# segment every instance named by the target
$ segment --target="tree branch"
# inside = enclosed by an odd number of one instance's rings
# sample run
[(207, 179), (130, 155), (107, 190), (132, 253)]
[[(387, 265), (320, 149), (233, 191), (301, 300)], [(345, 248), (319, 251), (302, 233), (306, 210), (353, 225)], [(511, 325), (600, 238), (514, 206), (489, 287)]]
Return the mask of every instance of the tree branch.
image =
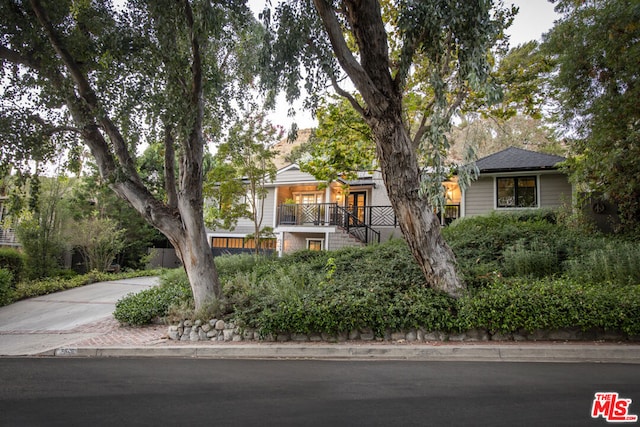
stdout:
[[(130, 155), (126, 144), (119, 130), (115, 125), (99, 107), (98, 99), (88, 80), (71, 54), (64, 46), (57, 34), (50, 21), (47, 13), (42, 6), (39, 0), (30, 0), (31, 7), (35, 14), (38, 21), (44, 30), (51, 45), (66, 67), (77, 87), (79, 95), (92, 112), (92, 116), (96, 117), (101, 126), (107, 134), (114, 147), (114, 151), (122, 167), (126, 170), (128, 178), (135, 182), (137, 186), (142, 184), (133, 161)], [(108, 147), (105, 143), (100, 149), (109, 151)]]
[(188, 138), (181, 153), (181, 168), (180, 175), (182, 192), (187, 192), (192, 201), (198, 201), (202, 206), (202, 188), (200, 184), (203, 179), (202, 165), (204, 142), (203, 143), (202, 126), (204, 113), (202, 60), (199, 39), (196, 33), (193, 11), (189, 2), (185, 0), (183, 2), (185, 16), (189, 32), (192, 60), (191, 73), (190, 101), (194, 116)]
[(167, 204), (170, 209), (177, 209), (177, 192), (175, 174), (175, 157), (174, 142), (170, 126), (166, 124), (165, 125), (164, 133), (165, 131), (164, 145), (165, 149), (164, 158), (165, 180), (165, 188), (167, 196)]
[(37, 69), (39, 68), (39, 64), (33, 58), (21, 55), (19, 52), (10, 49), (3, 45), (0, 45), (0, 59), (16, 64), (23, 65), (30, 68)]
[(334, 10), (331, 5), (327, 0), (314, 0), (314, 4), (319, 15), (325, 27), (335, 54), (338, 61), (364, 99), (370, 110), (375, 110), (380, 112), (386, 109), (387, 101), (377, 88), (361, 64), (356, 60), (345, 41), (341, 27)]
[(366, 118), (368, 114), (358, 102), (351, 94), (340, 87), (334, 75), (332, 74), (330, 75), (332, 86), (337, 94), (347, 99), (353, 107), (362, 117)]
[(414, 136), (412, 143), (413, 148), (416, 149), (419, 145), (427, 129), (426, 122), (427, 118), (427, 114), (423, 112), (423, 115), (420, 124), (416, 133)]

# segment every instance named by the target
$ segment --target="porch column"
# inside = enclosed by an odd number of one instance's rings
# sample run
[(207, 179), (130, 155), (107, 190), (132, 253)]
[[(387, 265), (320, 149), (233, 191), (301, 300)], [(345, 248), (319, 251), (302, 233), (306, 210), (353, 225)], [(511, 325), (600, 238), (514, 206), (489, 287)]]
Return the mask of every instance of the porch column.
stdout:
[[(324, 203), (331, 203), (331, 190), (330, 185), (327, 185), (326, 189), (325, 190), (325, 198)], [(323, 219), (325, 224), (329, 224), (330, 222), (330, 210), (326, 204), (325, 206), (324, 213), (324, 217)]]
[(460, 217), (465, 217), (466, 215), (466, 188), (461, 187), (461, 191), (460, 208)]
[(277, 219), (279, 207), (278, 204), (278, 189), (280, 189), (276, 186), (274, 190), (274, 200), (273, 219), (272, 226), (273, 228), (277, 227)]
[(284, 241), (284, 232), (280, 232), (276, 234), (276, 249), (278, 257), (282, 257), (283, 253)]

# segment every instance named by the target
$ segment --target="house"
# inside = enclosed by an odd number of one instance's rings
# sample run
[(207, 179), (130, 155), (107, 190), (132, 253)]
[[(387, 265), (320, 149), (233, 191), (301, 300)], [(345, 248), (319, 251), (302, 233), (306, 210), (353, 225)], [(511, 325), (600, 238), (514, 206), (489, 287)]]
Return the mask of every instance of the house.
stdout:
[(564, 157), (540, 153), (513, 147), (511, 147), (478, 160), (476, 164), (479, 170), (479, 176), (462, 195), (460, 203), (461, 207), (461, 216), (470, 216), (486, 214), (492, 211), (507, 211), (526, 208), (551, 208), (560, 206), (566, 203), (572, 203), (573, 197), (573, 188), (566, 173), (559, 169), (558, 164), (566, 159)]
[[(263, 226), (273, 227), (275, 237), (266, 241), (263, 249), (281, 254), (303, 249), (318, 250), (335, 250), (346, 246), (363, 245), (384, 241), (401, 235), (380, 172), (361, 172), (353, 181), (339, 180), (328, 185), (301, 171), (297, 164), (290, 164), (278, 170), (275, 180), (267, 185), (268, 192), (264, 202), (265, 214)], [(438, 213), (443, 226), (460, 217), (486, 214), (492, 211), (507, 211), (512, 209), (554, 207), (571, 200), (572, 188), (567, 177), (556, 165), (565, 158), (515, 148), (509, 148), (476, 161), (480, 172), (479, 179), (463, 192), (455, 180), (446, 183), (446, 205), (443, 211)], [(255, 231), (253, 223), (247, 219), (241, 219), (234, 230), (216, 230), (208, 233), (210, 243), (215, 254), (247, 252), (253, 250), (253, 241), (244, 238)]]
[[(359, 173), (357, 180), (351, 181), (339, 180), (328, 185), (309, 174), (301, 171), (297, 164), (291, 164), (277, 171), (274, 181), (267, 185), (267, 195), (263, 202), (265, 215), (262, 226), (272, 227), (276, 237), (265, 242), (262, 249), (284, 253), (302, 249), (321, 250), (335, 250), (346, 246), (363, 245), (387, 240), (393, 236), (401, 236), (380, 173)], [(209, 233), (209, 240), (215, 254), (247, 252), (254, 249), (253, 241), (244, 238), (254, 232), (254, 225), (249, 219), (240, 219), (233, 231), (218, 230)], [(343, 189), (347, 183), (349, 188), (348, 192)]]

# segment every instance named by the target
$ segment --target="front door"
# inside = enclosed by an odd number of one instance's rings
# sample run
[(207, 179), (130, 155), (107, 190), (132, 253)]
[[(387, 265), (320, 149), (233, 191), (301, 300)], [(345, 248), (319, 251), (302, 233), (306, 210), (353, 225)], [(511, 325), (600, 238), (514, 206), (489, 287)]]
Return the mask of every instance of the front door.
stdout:
[(361, 222), (366, 222), (365, 220), (366, 192), (350, 192), (347, 201), (347, 207), (351, 214)]

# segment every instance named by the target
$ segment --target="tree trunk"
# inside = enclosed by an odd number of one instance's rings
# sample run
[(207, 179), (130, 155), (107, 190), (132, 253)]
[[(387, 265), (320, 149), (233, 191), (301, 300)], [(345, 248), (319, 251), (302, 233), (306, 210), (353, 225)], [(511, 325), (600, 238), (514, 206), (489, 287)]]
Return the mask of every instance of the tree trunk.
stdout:
[(366, 108), (347, 92), (340, 89), (334, 80), (334, 86), (340, 95), (347, 98), (372, 129), (385, 185), (404, 237), (421, 269), (429, 286), (458, 298), (464, 289), (464, 285), (456, 274), (454, 254), (442, 238), (438, 219), (429, 203), (418, 196), (421, 177), (416, 151), (402, 118), (403, 88), (391, 75), (386, 31), (378, 1), (372, 0), (367, 1), (343, 0), (341, 11), (350, 25), (351, 32), (358, 46), (359, 59), (352, 53), (344, 35), (343, 27), (331, 2), (324, 0), (313, 0), (316, 10), (325, 27), (334, 52), (338, 61), (362, 97)]
[[(25, 19), (35, 16), (34, 30), (39, 27), (52, 49), (49, 53), (43, 48), (42, 54), (27, 57), (0, 45), (0, 58), (28, 68), (41, 75), (41, 80), (55, 86), (64, 98), (77, 130), (89, 148), (95, 160), (100, 175), (115, 193), (125, 200), (151, 224), (170, 240), (182, 261), (193, 291), (196, 309), (200, 309), (222, 295), (211, 250), (208, 244), (204, 225), (202, 192), (204, 140), (203, 136), (204, 94), (201, 43), (206, 43), (208, 32), (203, 30), (188, 1), (180, 2), (184, 20), (171, 18), (166, 21), (161, 13), (153, 16), (160, 31), (175, 31), (173, 24), (184, 25), (189, 44), (156, 59), (162, 61), (166, 81), (158, 80), (158, 87), (166, 87), (168, 99), (177, 95), (170, 90), (172, 79), (183, 90), (179, 95), (189, 106), (183, 117), (174, 118), (175, 124), (165, 123), (165, 152), (167, 203), (155, 197), (142, 181), (137, 171), (131, 141), (126, 141), (116, 123), (109, 115), (111, 108), (106, 100), (101, 100), (94, 88), (101, 71), (91, 68), (94, 64), (83, 65), (84, 61), (76, 57), (76, 47), (83, 56), (90, 52), (79, 47), (82, 43), (69, 42), (61, 26), (51, 22), (47, 9), (48, 2), (29, 0), (30, 12), (21, 10), (23, 5), (15, 4), (16, 13), (23, 13)], [(178, 143), (181, 159), (178, 183), (175, 177), (174, 165), (175, 155), (173, 134), (178, 122), (184, 130)], [(189, 62), (190, 80), (181, 78), (182, 66), (173, 65), (177, 58), (186, 58)], [(50, 63), (45, 61), (48, 55), (57, 58)], [(89, 72), (97, 72), (97, 77), (89, 78)], [(161, 37), (154, 40), (162, 44)]]
[(399, 115), (378, 120), (370, 119), (383, 178), (389, 198), (404, 237), (412, 253), (430, 286), (454, 297), (459, 297), (466, 287), (457, 275), (455, 256), (442, 237), (440, 223), (433, 209), (426, 200), (419, 197), (420, 171), (412, 142)]
[(196, 310), (205, 309), (211, 304), (222, 297), (222, 293), (214, 263), (212, 253), (207, 241), (206, 234), (203, 228), (202, 232), (193, 233), (189, 232), (181, 239), (173, 244), (182, 262), (190, 283), (194, 299)]
[(170, 209), (164, 204), (150, 197), (145, 196), (146, 190), (133, 185), (129, 182), (122, 182), (111, 185), (112, 189), (121, 197), (129, 202), (144, 217), (147, 222), (155, 227), (169, 239), (182, 263), (190, 283), (195, 303), (196, 310), (200, 310), (218, 299), (222, 298), (222, 292), (210, 247), (208, 243), (202, 210), (202, 202), (196, 198), (186, 197), (181, 193), (178, 197), (178, 204), (177, 209)]

